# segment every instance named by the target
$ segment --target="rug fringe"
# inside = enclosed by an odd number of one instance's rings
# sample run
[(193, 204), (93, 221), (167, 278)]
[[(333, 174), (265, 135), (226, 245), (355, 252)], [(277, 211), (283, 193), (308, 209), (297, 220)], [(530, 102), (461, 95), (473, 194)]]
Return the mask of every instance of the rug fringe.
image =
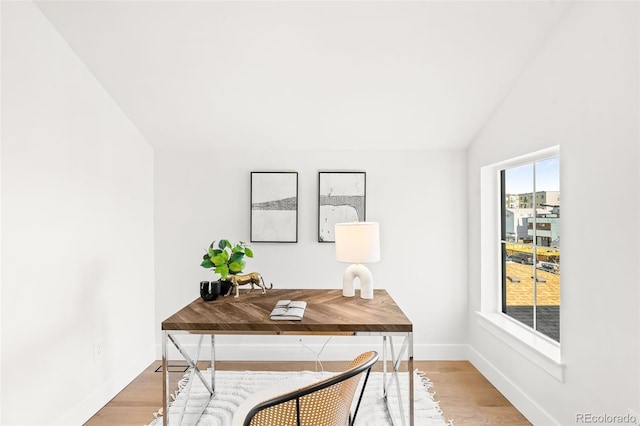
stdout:
[[(433, 399), (437, 404), (437, 410), (444, 419), (444, 414), (440, 406), (440, 401), (435, 399), (436, 392), (431, 390), (433, 385), (432, 381), (428, 378), (425, 372), (417, 369), (414, 370), (417, 377), (420, 379), (421, 383), (427, 392), (431, 395)], [(446, 421), (448, 426), (453, 426), (453, 419), (450, 419)]]
[[(427, 377), (426, 373), (420, 370), (416, 369), (414, 371), (415, 373), (420, 379), (423, 385), (427, 390), (431, 389), (432, 385), (432, 384), (431, 380)], [(434, 396), (435, 392), (429, 392)]]
[[(191, 378), (193, 374), (193, 369), (191, 368), (184, 373), (183, 378), (178, 381), (176, 391), (169, 395), (171, 402), (177, 400), (178, 396), (184, 389), (187, 385)], [(163, 408), (161, 407), (158, 411), (153, 413), (154, 419), (159, 419), (163, 417)]]

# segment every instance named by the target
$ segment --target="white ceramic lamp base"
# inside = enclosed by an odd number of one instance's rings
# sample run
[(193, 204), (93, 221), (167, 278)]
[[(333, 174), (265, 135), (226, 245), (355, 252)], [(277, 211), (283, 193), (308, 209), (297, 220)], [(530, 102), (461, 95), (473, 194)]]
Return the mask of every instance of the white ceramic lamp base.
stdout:
[(352, 264), (346, 268), (343, 277), (343, 296), (348, 297), (353, 297), (355, 294), (355, 279), (358, 278), (361, 286), (361, 297), (365, 299), (373, 299), (373, 278), (371, 273), (367, 267), (361, 264)]

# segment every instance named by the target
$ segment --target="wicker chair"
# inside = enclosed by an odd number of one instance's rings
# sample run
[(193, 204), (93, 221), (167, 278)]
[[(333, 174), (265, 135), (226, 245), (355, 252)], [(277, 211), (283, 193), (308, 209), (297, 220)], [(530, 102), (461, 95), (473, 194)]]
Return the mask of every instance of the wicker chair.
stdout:
[[(255, 405), (248, 412), (242, 424), (247, 426), (342, 426), (354, 424), (357, 413), (371, 369), (379, 357), (376, 351), (372, 351), (361, 354), (352, 361), (348, 369), (343, 372), (287, 393), (263, 400)], [(352, 416), (350, 412), (356, 390), (359, 384), (362, 373), (365, 373), (364, 382)]]

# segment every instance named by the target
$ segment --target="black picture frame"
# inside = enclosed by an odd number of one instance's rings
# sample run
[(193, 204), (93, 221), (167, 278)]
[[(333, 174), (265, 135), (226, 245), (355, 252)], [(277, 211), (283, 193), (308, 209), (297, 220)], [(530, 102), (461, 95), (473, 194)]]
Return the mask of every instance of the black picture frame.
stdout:
[(297, 243), (298, 237), (298, 173), (286, 171), (264, 172), (251, 172), (251, 197), (250, 206), (251, 210), (250, 227), (250, 242), (278, 243)]
[(360, 171), (320, 171), (318, 175), (318, 242), (325, 243), (335, 242), (334, 235), (334, 227), (335, 223), (359, 221), (366, 221), (366, 172)]

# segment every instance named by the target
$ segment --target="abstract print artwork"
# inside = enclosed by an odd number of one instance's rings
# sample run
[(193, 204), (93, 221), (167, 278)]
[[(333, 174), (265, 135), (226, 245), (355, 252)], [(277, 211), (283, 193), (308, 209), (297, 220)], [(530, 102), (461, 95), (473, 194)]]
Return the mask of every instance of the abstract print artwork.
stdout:
[(335, 242), (334, 233), (334, 225), (338, 223), (358, 221), (365, 221), (366, 181), (366, 172), (319, 172), (319, 209), (318, 242)]
[(251, 172), (251, 242), (297, 242), (298, 180), (298, 172)]

